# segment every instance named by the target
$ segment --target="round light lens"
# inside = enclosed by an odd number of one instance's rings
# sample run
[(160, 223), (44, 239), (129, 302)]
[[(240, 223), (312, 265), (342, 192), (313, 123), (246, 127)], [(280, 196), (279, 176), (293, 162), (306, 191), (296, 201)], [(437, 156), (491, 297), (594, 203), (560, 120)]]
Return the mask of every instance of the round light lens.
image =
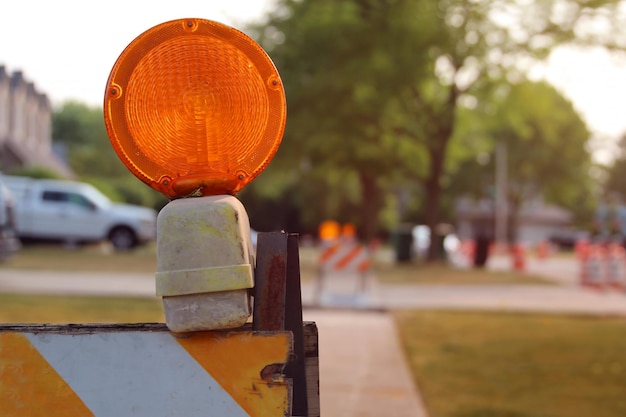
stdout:
[(105, 123), (112, 145), (121, 160), (136, 177), (171, 198), (199, 195), (234, 194), (256, 177), (268, 164), (278, 149), (283, 135), (286, 119), (285, 95), (279, 75), (271, 60), (260, 46), (243, 32), (216, 22), (200, 19), (181, 19), (160, 24), (146, 31), (129, 44), (115, 63), (108, 79), (104, 102)]

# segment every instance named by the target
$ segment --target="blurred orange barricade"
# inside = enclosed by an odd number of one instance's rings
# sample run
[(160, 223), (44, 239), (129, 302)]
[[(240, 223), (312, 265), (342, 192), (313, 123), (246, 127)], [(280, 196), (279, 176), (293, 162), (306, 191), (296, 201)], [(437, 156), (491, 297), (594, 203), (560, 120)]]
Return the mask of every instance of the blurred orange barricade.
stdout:
[(513, 269), (517, 271), (526, 271), (526, 249), (521, 244), (515, 244), (512, 249), (512, 257)]

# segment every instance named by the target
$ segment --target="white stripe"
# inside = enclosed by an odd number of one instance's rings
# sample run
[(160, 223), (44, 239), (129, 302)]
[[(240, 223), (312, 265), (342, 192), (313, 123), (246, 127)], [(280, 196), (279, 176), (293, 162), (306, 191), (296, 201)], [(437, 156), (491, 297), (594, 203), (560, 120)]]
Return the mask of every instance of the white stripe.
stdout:
[[(356, 272), (360, 264), (364, 261), (370, 259), (370, 253), (365, 246), (353, 244), (343, 245), (343, 246), (324, 261), (320, 261), (320, 268), (323, 273), (330, 273), (339, 271), (344, 272)], [(358, 254), (347, 263), (343, 268), (339, 268), (337, 264), (341, 262), (348, 254), (358, 246), (361, 249)]]
[(230, 416), (237, 417), (248, 415), (213, 378), (167, 333), (127, 332), (77, 335), (65, 335), (45, 333), (26, 335), (32, 343), (97, 417), (144, 416), (148, 417), (163, 416)]

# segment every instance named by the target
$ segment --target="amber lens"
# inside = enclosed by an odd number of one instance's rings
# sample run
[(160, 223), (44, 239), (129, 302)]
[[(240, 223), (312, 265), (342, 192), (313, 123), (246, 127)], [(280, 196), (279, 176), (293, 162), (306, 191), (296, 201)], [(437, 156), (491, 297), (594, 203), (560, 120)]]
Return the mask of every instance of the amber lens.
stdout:
[(282, 139), (286, 118), (285, 95), (279, 75), (269, 57), (257, 43), (242, 32), (216, 22), (199, 19), (181, 19), (160, 24), (141, 34), (121, 53), (110, 74), (104, 101), (105, 122), (112, 145), (122, 161), (139, 179), (171, 198), (183, 197), (190, 194), (203, 195), (235, 193), (257, 176), (272, 159)]

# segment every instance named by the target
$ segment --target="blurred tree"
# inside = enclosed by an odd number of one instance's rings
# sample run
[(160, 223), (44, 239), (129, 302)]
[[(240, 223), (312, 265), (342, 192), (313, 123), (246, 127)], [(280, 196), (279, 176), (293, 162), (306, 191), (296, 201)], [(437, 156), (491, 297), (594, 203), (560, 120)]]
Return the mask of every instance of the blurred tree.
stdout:
[[(480, 106), (470, 112), (472, 125), (459, 124), (456, 136), (459, 142), (470, 144), (469, 138), (480, 138), (477, 143), (488, 143), (492, 150), (498, 144), (505, 145), (508, 184), (506, 197), (509, 209), (509, 241), (515, 242), (520, 210), (524, 202), (543, 200), (569, 209), (579, 218), (590, 218), (593, 208), (593, 189), (590, 174), (591, 156), (586, 146), (590, 137), (589, 131), (571, 103), (562, 96), (555, 88), (544, 82), (525, 82), (509, 85), (500, 85), (486, 106)], [(462, 163), (453, 177), (452, 184), (454, 194), (472, 194), (477, 197), (484, 196), (485, 191), (491, 189), (494, 193), (496, 159), (487, 148), (487, 153), (478, 154), (478, 159), (471, 156)]]
[[(439, 21), (444, 30), (427, 52), (431, 58), (432, 70), (428, 77), (416, 80), (400, 98), (398, 115), (415, 115), (409, 123), (399, 124), (398, 132), (414, 143), (421, 144), (428, 152), (426, 173), (409, 166), (405, 176), (423, 182), (426, 192), (426, 222), (432, 229), (440, 220), (443, 185), (447, 182), (446, 173), (454, 171), (454, 165), (458, 163), (455, 131), (464, 108), (472, 108), (490, 98), (494, 78), (512, 82), (523, 80), (530, 64), (548, 55), (553, 48), (567, 42), (586, 45), (601, 44), (611, 48), (626, 46), (624, 39), (607, 37), (606, 32), (594, 33), (592, 22), (600, 22), (621, 32), (618, 9), (621, 3), (617, 1), (538, 1), (515, 2), (494, 0), (478, 2), (463, 0), (439, 0)], [(429, 258), (435, 257), (435, 247), (430, 247)], [(477, 145), (484, 148), (484, 141), (479, 140)], [(536, 141), (544, 140), (537, 136)]]
[(8, 172), (9, 175), (22, 176), (33, 178), (42, 179), (61, 179), (61, 176), (55, 171), (49, 168), (40, 166), (30, 166), (28, 167), (22, 167), (14, 169)]
[[(289, 117), (284, 141), (267, 175), (252, 186), (256, 191), (277, 187), (272, 179), (286, 170), (294, 173), (283, 190), (298, 188), (303, 220), (332, 216), (340, 221), (351, 221), (359, 224), (364, 237), (369, 238), (377, 234), (378, 214), (383, 204), (388, 173), (393, 172), (396, 158), (394, 144), (386, 140), (381, 117), (385, 104), (413, 79), (415, 73), (425, 63), (412, 52), (424, 48), (418, 44), (427, 42), (428, 37), (420, 34), (429, 30), (436, 4), (421, 13), (412, 2), (330, 1), (279, 1), (279, 11), (259, 33), (260, 42), (269, 50), (283, 78), (289, 107)], [(264, 181), (272, 181), (270, 186), (263, 185)]]
[(52, 135), (54, 143), (60, 143), (66, 148), (71, 168), (82, 180), (94, 184), (114, 200), (157, 208), (161, 208), (167, 199), (157, 192), (145, 185), (131, 174), (119, 159), (112, 147), (107, 134), (101, 108), (90, 107), (83, 103), (73, 101), (69, 101), (53, 112), (52, 127)]
[[(371, 236), (376, 230), (378, 213), (386, 190), (405, 181), (420, 182), (424, 188), (426, 222), (432, 229), (440, 221), (443, 193), (447, 172), (456, 165), (455, 135), (460, 109), (474, 107), (485, 96), (482, 92), (495, 79), (522, 80), (531, 63), (547, 56), (554, 47), (569, 42), (618, 48), (624, 47), (622, 14), (618, 13), (621, 1), (539, 0), (519, 2), (504, 0), (473, 1), (469, 0), (353, 0), (338, 2), (327, 0), (279, 0), (276, 9), (262, 27), (255, 28), (259, 39), (275, 61), (285, 84), (289, 106), (289, 119), (284, 141), (274, 169), (298, 172), (291, 178), (302, 187), (316, 187), (310, 181), (316, 171), (355, 173), (359, 180), (359, 199), (365, 236)], [(434, 259), (437, 251), (433, 245), (428, 255)], [(333, 193), (325, 190), (320, 200)]]
[(606, 170), (606, 178), (604, 187), (604, 191), (607, 196), (611, 194), (617, 194), (622, 202), (626, 202), (626, 133), (624, 133), (619, 141), (618, 146), (619, 147), (614, 160)]
[(97, 176), (110, 177), (125, 176), (129, 173), (116, 155), (109, 141), (105, 126), (101, 108), (93, 108), (81, 103), (73, 101), (64, 102), (58, 110), (53, 113), (52, 132), (53, 141), (66, 147), (70, 166), (78, 176)]

